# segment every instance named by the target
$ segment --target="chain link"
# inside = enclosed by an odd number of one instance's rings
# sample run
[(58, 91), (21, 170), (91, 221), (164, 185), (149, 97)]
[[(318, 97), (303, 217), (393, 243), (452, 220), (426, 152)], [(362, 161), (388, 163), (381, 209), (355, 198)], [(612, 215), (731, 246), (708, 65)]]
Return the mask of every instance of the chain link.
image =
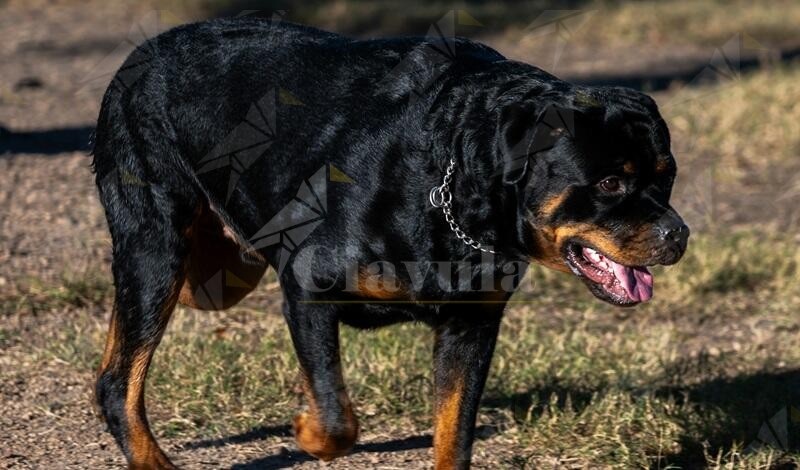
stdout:
[(432, 188), (429, 194), (429, 200), (432, 206), (441, 208), (446, 220), (449, 225), (451, 230), (456, 236), (461, 241), (472, 248), (486, 253), (497, 254), (497, 252), (487, 248), (483, 247), (481, 243), (468, 236), (460, 227), (456, 222), (452, 212), (452, 194), (450, 190), (450, 185), (455, 168), (456, 160), (451, 158), (446, 169), (442, 184), (439, 186)]

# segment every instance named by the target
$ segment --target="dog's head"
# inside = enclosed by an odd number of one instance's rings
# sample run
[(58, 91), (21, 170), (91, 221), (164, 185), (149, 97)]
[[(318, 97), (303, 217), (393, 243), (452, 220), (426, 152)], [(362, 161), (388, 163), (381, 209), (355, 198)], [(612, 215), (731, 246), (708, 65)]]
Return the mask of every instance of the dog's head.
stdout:
[(669, 203), (677, 167), (670, 150), (669, 132), (653, 100), (644, 94), (624, 88), (575, 88), (558, 95), (558, 99), (535, 98), (506, 105), (501, 111), (497, 128), (497, 145), (503, 161), (502, 178), (504, 186), (515, 194), (519, 239), (530, 258), (549, 267), (572, 273), (584, 281), (595, 296), (615, 305), (627, 306), (650, 300), (653, 290), (653, 278), (647, 266), (675, 264), (686, 251), (689, 229)]

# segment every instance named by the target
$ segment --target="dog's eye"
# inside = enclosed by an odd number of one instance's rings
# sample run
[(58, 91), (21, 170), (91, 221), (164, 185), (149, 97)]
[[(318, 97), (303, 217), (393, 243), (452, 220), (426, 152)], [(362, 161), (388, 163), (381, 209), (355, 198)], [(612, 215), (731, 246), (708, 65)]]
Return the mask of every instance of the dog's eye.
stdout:
[(620, 178), (616, 177), (608, 177), (600, 182), (598, 185), (603, 192), (612, 193), (616, 193), (620, 192), (624, 189)]

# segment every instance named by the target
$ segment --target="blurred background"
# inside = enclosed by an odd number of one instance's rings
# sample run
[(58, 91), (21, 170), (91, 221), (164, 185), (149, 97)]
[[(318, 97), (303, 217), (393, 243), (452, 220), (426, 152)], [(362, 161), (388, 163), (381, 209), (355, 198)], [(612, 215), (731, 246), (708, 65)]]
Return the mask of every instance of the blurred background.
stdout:
[[(459, 35), (485, 42), (508, 57), (530, 63), (573, 82), (629, 86), (653, 94), (671, 130), (679, 172), (673, 202), (694, 231), (687, 256), (678, 266), (657, 269), (655, 301), (632, 310), (618, 310), (598, 302), (572, 277), (534, 268), (508, 308), (481, 411), (473, 461), (477, 468), (795, 468), (800, 461), (800, 231), (800, 1), (690, 1), (341, 1), (146, 0), (125, 2), (0, 0), (0, 400), (0, 467), (119, 468), (123, 457), (90, 408), (90, 384), (99, 359), (111, 304), (110, 240), (85, 153), (103, 92), (117, 68), (137, 44), (177, 24), (219, 16), (261, 16), (304, 23), (358, 37), (397, 35)], [(280, 315), (280, 295), (272, 274), (244, 303), (226, 312), (202, 312), (180, 307), (155, 358), (147, 397), (152, 424), (166, 450), (187, 468), (271, 468), (319, 466), (295, 449), (288, 423), (301, 404), (292, 346)], [(362, 420), (363, 436), (354, 454), (329, 465), (338, 468), (424, 468), (431, 459), (431, 336), (422, 326), (406, 325), (365, 333), (343, 330), (345, 377)]]

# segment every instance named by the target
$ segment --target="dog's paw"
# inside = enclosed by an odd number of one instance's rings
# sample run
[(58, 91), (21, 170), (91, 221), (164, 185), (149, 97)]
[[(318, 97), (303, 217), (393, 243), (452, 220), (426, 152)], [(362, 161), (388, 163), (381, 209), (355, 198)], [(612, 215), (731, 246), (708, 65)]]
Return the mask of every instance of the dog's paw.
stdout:
[(294, 417), (294, 431), (297, 444), (303, 450), (309, 454), (323, 461), (328, 461), (347, 454), (353, 448), (358, 436), (358, 422), (349, 422), (343, 426), (343, 432), (330, 433), (325, 430), (316, 417), (311, 414), (304, 412)]
[(178, 466), (175, 466), (163, 453), (153, 458), (145, 461), (133, 462), (129, 463), (129, 470), (179, 470)]

